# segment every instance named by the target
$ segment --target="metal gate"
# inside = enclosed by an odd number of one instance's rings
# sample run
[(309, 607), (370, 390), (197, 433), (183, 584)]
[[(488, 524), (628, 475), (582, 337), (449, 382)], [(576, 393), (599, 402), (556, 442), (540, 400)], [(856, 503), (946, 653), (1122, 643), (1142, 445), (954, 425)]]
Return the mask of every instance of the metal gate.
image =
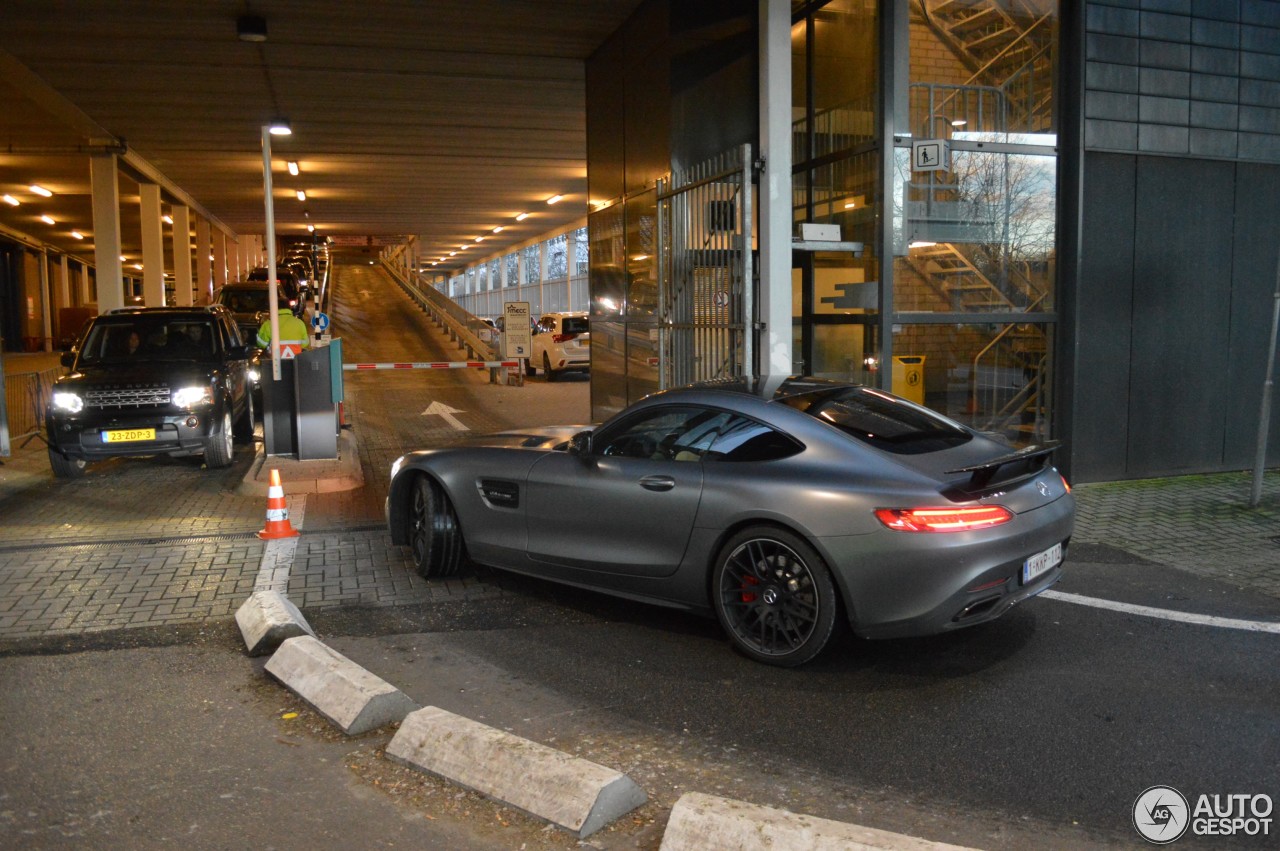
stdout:
[(750, 145), (743, 145), (682, 172), (675, 172), (657, 183), (658, 224), (657, 251), (658, 286), (659, 380), (661, 389), (711, 379), (740, 377), (753, 371), (753, 340), (750, 332), (754, 299), (753, 246), (753, 168)]

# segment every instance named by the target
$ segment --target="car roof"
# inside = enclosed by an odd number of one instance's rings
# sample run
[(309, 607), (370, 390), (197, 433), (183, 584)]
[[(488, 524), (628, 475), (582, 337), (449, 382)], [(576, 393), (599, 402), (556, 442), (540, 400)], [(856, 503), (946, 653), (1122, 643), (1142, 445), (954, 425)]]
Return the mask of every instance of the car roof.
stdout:
[(129, 307), (115, 308), (100, 316), (136, 316), (140, 315), (149, 316), (197, 316), (228, 315), (227, 307), (219, 304), (209, 304), (211, 305), (189, 306), (137, 307)]
[(699, 382), (665, 391), (664, 395), (677, 395), (687, 393), (717, 392), (758, 398), (767, 402), (776, 401), (822, 391), (851, 387), (865, 387), (852, 382), (809, 377), (778, 375), (719, 379)]

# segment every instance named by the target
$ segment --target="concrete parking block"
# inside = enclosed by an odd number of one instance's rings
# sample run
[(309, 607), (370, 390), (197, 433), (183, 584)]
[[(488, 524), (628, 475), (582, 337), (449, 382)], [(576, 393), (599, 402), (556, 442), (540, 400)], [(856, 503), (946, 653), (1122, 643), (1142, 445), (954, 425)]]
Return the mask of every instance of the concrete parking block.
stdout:
[(303, 635), (315, 635), (299, 609), (279, 591), (256, 591), (236, 612), (235, 618), (250, 656), (266, 655), (273, 652), (287, 639)]
[(403, 719), (419, 707), (408, 696), (310, 635), (291, 638), (283, 642), (266, 665), (266, 671), (349, 735), (357, 735)]
[(685, 793), (673, 807), (659, 851), (809, 851), (965, 851), (961, 847), (752, 804), (700, 793)]
[(588, 836), (647, 801), (647, 795), (625, 774), (470, 720), (436, 707), (426, 707), (407, 716), (385, 752), (390, 759), (431, 773), (541, 818), (576, 834), (580, 838)]

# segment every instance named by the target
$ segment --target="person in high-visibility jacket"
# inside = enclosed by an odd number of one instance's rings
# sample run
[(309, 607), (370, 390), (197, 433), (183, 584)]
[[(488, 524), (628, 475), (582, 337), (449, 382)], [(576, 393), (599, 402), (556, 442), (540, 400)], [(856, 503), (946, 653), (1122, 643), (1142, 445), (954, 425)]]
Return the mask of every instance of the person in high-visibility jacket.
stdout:
[[(281, 312), (278, 319), (280, 332), (280, 349), (282, 358), (292, 358), (300, 354), (302, 350), (309, 348), (309, 335), (306, 322), (289, 312)], [(271, 321), (269, 316), (260, 326), (256, 341), (258, 346), (264, 349), (270, 348), (272, 335)]]

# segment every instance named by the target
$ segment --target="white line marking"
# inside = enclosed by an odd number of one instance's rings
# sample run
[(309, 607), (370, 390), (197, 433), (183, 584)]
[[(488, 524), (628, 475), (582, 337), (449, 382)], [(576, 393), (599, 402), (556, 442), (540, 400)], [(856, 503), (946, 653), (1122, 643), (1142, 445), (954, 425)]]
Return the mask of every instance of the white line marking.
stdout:
[(1150, 617), (1208, 626), (1266, 633), (1280, 634), (1280, 623), (1246, 620), (1188, 613), (1105, 600), (1057, 591), (1049, 590), (1043, 592), (1038, 596), (1065, 602)]
[(428, 408), (422, 412), (422, 416), (439, 415), (451, 426), (456, 430), (463, 431), (469, 431), (468, 427), (452, 415), (464, 412), (434, 400)]
[[(283, 594), (287, 594), (290, 568), (295, 555), (298, 541), (296, 537), (267, 540), (258, 574), (255, 580), (254, 591), (277, 591)], [(290, 499), (289, 518), (291, 527), (300, 530), (305, 516), (306, 494), (299, 494)]]

